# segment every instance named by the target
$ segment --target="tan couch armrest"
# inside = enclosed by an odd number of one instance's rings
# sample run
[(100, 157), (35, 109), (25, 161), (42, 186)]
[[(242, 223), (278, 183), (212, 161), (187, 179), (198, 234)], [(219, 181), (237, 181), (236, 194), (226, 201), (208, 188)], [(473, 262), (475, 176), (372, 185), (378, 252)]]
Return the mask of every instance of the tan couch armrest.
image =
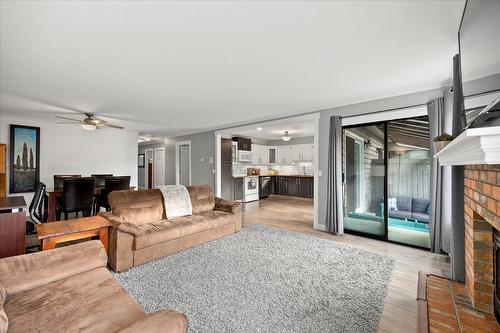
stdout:
[(0, 281), (8, 295), (35, 288), (72, 276), (102, 267), (106, 267), (107, 261), (107, 255), (100, 240), (94, 240), (83, 242), (78, 244), (36, 253), (11, 257), (0, 259)]
[(113, 224), (113, 227), (118, 228), (121, 224), (125, 223), (123, 219), (122, 218), (115, 215), (110, 212), (100, 212), (97, 214), (105, 218)]
[(173, 310), (161, 310), (152, 314), (151, 314), (144, 318), (137, 321), (128, 327), (119, 331), (119, 333), (141, 333), (145, 332), (152, 333), (183, 333), (187, 332), (188, 324), (187, 317), (183, 314)]
[(215, 205), (214, 210), (222, 211), (228, 213), (235, 214), (241, 211), (242, 207), (242, 206), (241, 202), (237, 201), (231, 201), (216, 197), (215, 200)]

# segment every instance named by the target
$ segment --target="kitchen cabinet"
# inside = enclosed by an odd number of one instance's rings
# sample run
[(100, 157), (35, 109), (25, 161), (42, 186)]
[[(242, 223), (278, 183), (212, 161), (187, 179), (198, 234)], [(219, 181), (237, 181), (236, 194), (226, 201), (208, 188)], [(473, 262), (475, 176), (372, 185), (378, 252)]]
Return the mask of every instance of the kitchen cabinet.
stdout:
[(243, 198), (243, 178), (233, 178), (233, 181), (232, 200), (242, 200)]
[(292, 161), (312, 161), (313, 157), (313, 145), (311, 144), (302, 144), (298, 145), (292, 145), (291, 147)]
[(278, 162), (276, 163), (285, 165), (287, 164), (291, 164), (292, 161), (291, 146), (278, 146)]
[(298, 178), (292, 177), (287, 177), (287, 195), (290, 196), (298, 196)]
[(314, 194), (314, 181), (313, 177), (275, 176), (274, 188), (272, 185), (270, 193), (288, 196), (293, 196), (307, 198), (313, 198)]
[(268, 164), (267, 151), (267, 146), (256, 144), (252, 144), (252, 164), (257, 164), (259, 165)]
[(288, 184), (287, 177), (277, 177), (276, 182), (276, 189), (275, 193), (277, 194), (284, 195), (288, 195), (288, 191), (287, 188)]
[(296, 196), (307, 198), (313, 198), (313, 186), (314, 182), (313, 178), (305, 177), (299, 177), (297, 178), (298, 190), (298, 195)]
[(268, 164), (276, 164), (277, 162), (277, 147), (268, 146), (267, 149), (267, 160)]
[(251, 143), (251, 139), (244, 138), (240, 137), (233, 137), (232, 140), (236, 142), (237, 142), (237, 146), (238, 150), (250, 151), (252, 150)]

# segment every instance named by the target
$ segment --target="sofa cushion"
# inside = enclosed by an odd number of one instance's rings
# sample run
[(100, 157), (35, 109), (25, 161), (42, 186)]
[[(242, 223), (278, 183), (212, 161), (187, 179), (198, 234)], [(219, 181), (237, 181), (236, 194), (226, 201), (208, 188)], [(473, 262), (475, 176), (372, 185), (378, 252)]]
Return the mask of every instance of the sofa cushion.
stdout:
[(155, 222), (163, 219), (164, 215), (163, 194), (157, 189), (149, 189), (151, 190), (128, 191), (114, 191), (109, 194), (109, 203), (114, 215), (122, 218), (127, 223), (140, 225)]
[(396, 211), (392, 210), (394, 211), (389, 211), (389, 217), (396, 218), (404, 219), (407, 218), (411, 218), (411, 212), (407, 211), (399, 210)]
[(121, 217), (125, 223), (141, 225), (156, 222), (162, 219), (163, 212), (164, 208), (157, 205), (151, 205), (151, 206), (132, 208), (124, 208), (120, 209), (119, 213), (114, 213)]
[(187, 186), (188, 191), (190, 195), (192, 206), (192, 214), (198, 214), (204, 212), (213, 210), (215, 206), (215, 198), (214, 193), (212, 189), (209, 185), (203, 185), (199, 186)]
[(428, 223), (429, 221), (429, 215), (424, 213), (412, 213), (412, 217), (413, 219)]
[(415, 213), (426, 213), (427, 210), (429, 205), (429, 200), (425, 199), (413, 198), (412, 203), (412, 212)]
[(5, 312), (2, 304), (0, 302), (0, 333), (7, 333), (8, 327), (9, 327), (9, 323), (8, 318)]
[(400, 210), (410, 212), (412, 211), (412, 198), (410, 197), (399, 197), (397, 200), (397, 209)]
[(224, 225), (233, 223), (234, 215), (230, 213), (219, 211), (209, 211), (196, 215), (201, 220), (195, 220), (187, 218), (179, 218), (172, 221), (181, 227), (181, 237), (192, 235), (198, 233), (218, 227)]
[(171, 221), (166, 219), (164, 219), (154, 223), (142, 226), (132, 233), (135, 235), (134, 240), (134, 249), (136, 250), (149, 247), (157, 244), (176, 239), (181, 237), (181, 231), (179, 226)]
[(0, 305), (3, 305), (6, 299), (7, 293), (6, 294), (6, 290), (5, 288), (1, 282), (0, 280)]
[(45, 285), (41, 288), (36, 288), (10, 296), (5, 305), (5, 310), (9, 318), (9, 330), (15, 332), (116, 332), (147, 316), (142, 310), (126, 293), (121, 286), (113, 277), (105, 267), (97, 269)]

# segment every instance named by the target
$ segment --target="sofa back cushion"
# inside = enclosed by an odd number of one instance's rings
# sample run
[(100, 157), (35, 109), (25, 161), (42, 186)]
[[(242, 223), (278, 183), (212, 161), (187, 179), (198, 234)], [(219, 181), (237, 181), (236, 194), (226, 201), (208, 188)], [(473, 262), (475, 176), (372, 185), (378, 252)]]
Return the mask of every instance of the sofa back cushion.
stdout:
[(209, 185), (201, 185), (197, 186), (187, 186), (188, 191), (190, 195), (192, 206), (192, 214), (199, 214), (204, 212), (213, 210), (215, 206), (215, 197), (214, 193), (212, 189)]
[(410, 197), (399, 197), (397, 200), (397, 209), (403, 211), (411, 212), (412, 210), (412, 198)]
[(422, 213), (426, 214), (428, 209), (429, 204), (429, 200), (425, 199), (423, 199), (413, 198), (412, 203), (412, 212), (417, 213)]
[(129, 191), (114, 191), (109, 194), (108, 198), (110, 206), (114, 215), (122, 218), (127, 223), (139, 225), (151, 223), (162, 220), (165, 216), (164, 211), (163, 196), (160, 190), (156, 189), (147, 189), (149, 190)]

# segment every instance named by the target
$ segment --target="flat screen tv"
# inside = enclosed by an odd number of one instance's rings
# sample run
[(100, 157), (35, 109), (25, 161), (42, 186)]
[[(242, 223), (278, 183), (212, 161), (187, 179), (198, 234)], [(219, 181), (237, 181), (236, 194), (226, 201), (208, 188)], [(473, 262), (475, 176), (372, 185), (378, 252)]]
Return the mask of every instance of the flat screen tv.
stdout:
[[(480, 86), (488, 86), (491, 91), (500, 90), (500, 87), (490, 83), (500, 82), (500, 1), (475, 1), (468, 0), (466, 2), (459, 30), (459, 45), (462, 94), (465, 98), (478, 94), (478, 90), (481, 94), (488, 92)], [(489, 125), (492, 126), (498, 123), (494, 121), (495, 116), (500, 118), (500, 113), (498, 100), (486, 100), (485, 105), (472, 109), (465, 109), (465, 117), (466, 127), (476, 127)], [(484, 121), (483, 117), (487, 117), (488, 121)]]

